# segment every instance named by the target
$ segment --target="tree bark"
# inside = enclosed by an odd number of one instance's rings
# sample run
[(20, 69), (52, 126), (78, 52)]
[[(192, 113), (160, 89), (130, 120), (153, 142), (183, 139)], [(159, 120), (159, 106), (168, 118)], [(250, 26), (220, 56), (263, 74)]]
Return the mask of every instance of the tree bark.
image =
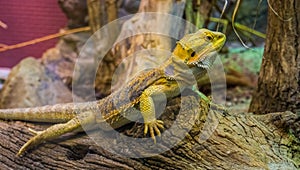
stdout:
[[(117, 4), (116, 0), (87, 0), (89, 15), (89, 24), (92, 30), (93, 41), (94, 45), (94, 50), (96, 51), (93, 62), (94, 64), (93, 68), (98, 69), (94, 71), (97, 73), (95, 81), (90, 84), (95, 84), (95, 88), (97, 92), (101, 96), (107, 96), (110, 92), (110, 88), (111, 76), (117, 66), (117, 61), (111, 59), (115, 57), (113, 57), (111, 52), (106, 53), (104, 58), (100, 57), (103, 52), (106, 48), (110, 48), (110, 44), (116, 39), (120, 31), (118, 26), (112, 27), (106, 27), (104, 26), (117, 19)], [(101, 29), (106, 31), (98, 31)], [(101, 61), (99, 65), (97, 64)]]
[[(171, 21), (165, 21), (162, 16), (168, 14), (179, 17), (183, 16), (185, 1), (179, 0), (142, 0), (139, 7), (138, 13), (123, 24), (121, 32), (117, 40), (117, 45), (113, 47), (113, 58), (112, 59), (116, 64), (113, 71), (110, 75), (112, 82), (106, 83), (109, 85), (109, 90), (115, 90), (121, 88), (124, 84), (126, 82), (139, 72), (154, 65), (157, 66), (167, 59), (170, 53), (159, 53), (160, 51), (166, 50), (170, 51), (172, 47), (172, 39), (164, 35), (160, 35), (159, 33), (164, 32), (164, 33), (173, 31), (177, 33), (181, 26)], [(155, 49), (153, 53), (151, 53), (150, 49)], [(160, 32), (154, 30), (164, 30)], [(145, 62), (145, 60), (152, 61), (150, 62)], [(126, 39), (122, 38), (126, 37)]]
[[(101, 97), (106, 96), (112, 92), (110, 90), (122, 87), (120, 84), (116, 83), (112, 89), (112, 83), (113, 78), (124, 84), (124, 74), (115, 74), (117, 68), (120, 68), (120, 64), (122, 60), (138, 50), (157, 47), (158, 45), (164, 47), (165, 47), (166, 43), (161, 37), (152, 35), (142, 35), (129, 38), (125, 41), (122, 41), (123, 45), (116, 45), (103, 59), (99, 64), (96, 77), (95, 84), (96, 90)], [(144, 0), (146, 1), (141, 1), (138, 13), (145, 12), (150, 12), (171, 13), (171, 11), (175, 11), (174, 8), (174, 4), (183, 3), (180, 1), (174, 2), (174, 0), (160, 1), (156, 1), (152, 0), (148, 1)], [(128, 27), (138, 28), (142, 28), (147, 27), (147, 23), (149, 26), (149, 22), (143, 18), (137, 18), (130, 24), (131, 20), (126, 21), (121, 31), (120, 35), (123, 35), (130, 31)], [(130, 69), (126, 67), (124, 70), (117, 72), (120, 73), (129, 73)], [(167, 24), (168, 25), (163, 25), (164, 29), (169, 28), (171, 23)], [(162, 27), (159, 22), (157, 22), (155, 27)], [(104, 44), (106, 42), (101, 40)], [(160, 21), (158, 17), (157, 21)], [(157, 44), (158, 41), (161, 44)], [(143, 42), (142, 44), (139, 42)]]
[[(264, 56), (259, 77), (257, 91), (253, 94), (253, 98), (249, 110), (250, 112), (261, 113), (261, 114), (266, 113), (280, 111), (285, 111), (287, 110), (300, 113), (300, 37), (299, 39), (300, 31), (300, 2), (297, 0), (290, 0), (282, 1), (270, 0), (269, 3), (268, 23), (266, 43), (264, 52)], [(274, 8), (274, 11), (270, 10), (270, 6)]]
[[(187, 21), (188, 21), (194, 24), (198, 29), (204, 27), (205, 25), (205, 23), (208, 19), (212, 10), (213, 2), (209, 0), (187, 0), (186, 3), (185, 14)], [(195, 32), (195, 30), (192, 30), (190, 31)]]
[[(117, 150), (117, 146), (120, 142), (124, 143), (122, 152), (125, 154), (129, 151), (133, 151), (137, 155), (149, 152), (154, 148), (165, 147), (169, 147), (165, 143), (170, 140), (176, 139), (178, 132), (174, 133), (167, 132), (169, 128), (176, 125), (174, 122), (174, 117), (180, 120), (178, 126), (181, 131), (185, 132), (185, 128), (190, 126), (190, 122), (196, 120), (190, 131), (186, 131), (185, 138), (169, 150), (160, 154), (148, 157), (140, 158), (129, 158), (125, 156), (117, 156), (104, 149), (106, 145), (99, 146), (82, 133), (65, 135), (54, 141), (47, 142), (28, 152), (22, 157), (17, 157), (16, 154), (19, 148), (32, 136), (27, 129), (28, 127), (40, 130), (46, 128), (35, 124), (20, 122), (0, 122), (0, 135), (1, 139), (0, 148), (0, 169), (21, 169), (25, 168), (32, 169), (144, 169), (252, 169), (295, 169), (300, 167), (300, 142), (294, 137), (286, 133), (281, 127), (287, 127), (287, 124), (300, 126), (299, 116), (289, 112), (284, 112), (262, 115), (223, 115), (221, 112), (213, 110), (208, 111), (206, 103), (201, 103), (201, 107), (193, 108), (187, 107), (183, 107), (179, 115), (180, 102), (184, 105), (190, 106), (199, 102), (192, 96), (186, 96), (179, 99), (179, 98), (171, 100), (168, 105), (165, 112), (160, 118), (164, 120), (166, 129), (161, 139), (154, 145), (152, 141), (144, 142), (145, 147), (141, 150), (137, 149), (139, 146), (133, 144), (123, 138), (116, 138), (109, 135), (109, 133), (97, 133), (102, 140), (115, 143), (110, 149)], [(143, 129), (142, 124), (135, 123), (119, 132), (126, 135), (139, 137), (143, 136)], [(298, 136), (300, 131), (298, 127)]]

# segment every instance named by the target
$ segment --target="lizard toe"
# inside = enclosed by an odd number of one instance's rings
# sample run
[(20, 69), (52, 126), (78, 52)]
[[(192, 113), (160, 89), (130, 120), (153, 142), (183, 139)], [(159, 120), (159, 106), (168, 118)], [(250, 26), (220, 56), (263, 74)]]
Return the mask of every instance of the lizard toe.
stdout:
[(37, 131), (30, 128), (27, 129), (32, 133), (32, 134), (37, 135), (42, 133), (44, 131)]
[(163, 121), (159, 120), (155, 120), (150, 122), (145, 123), (144, 128), (144, 135), (148, 135), (147, 134), (149, 130), (150, 137), (153, 139), (154, 143), (156, 143), (156, 139), (155, 135), (160, 136), (161, 136), (161, 134), (160, 129), (164, 129), (163, 123), (164, 125)]

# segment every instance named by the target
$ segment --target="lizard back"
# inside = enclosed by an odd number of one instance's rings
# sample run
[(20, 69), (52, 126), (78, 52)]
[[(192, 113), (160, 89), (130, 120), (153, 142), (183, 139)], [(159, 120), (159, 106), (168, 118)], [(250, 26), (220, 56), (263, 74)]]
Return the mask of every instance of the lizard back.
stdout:
[(130, 108), (139, 102), (139, 98), (145, 89), (150, 86), (158, 80), (162, 78), (165, 78), (165, 74), (163, 69), (157, 68), (143, 73), (135, 77), (121, 89), (118, 90), (114, 92), (110, 95), (105, 98), (98, 101), (97, 102), (97, 112), (101, 112), (96, 117), (96, 121), (100, 122), (104, 120), (111, 124), (122, 117), (121, 112), (123, 112)]

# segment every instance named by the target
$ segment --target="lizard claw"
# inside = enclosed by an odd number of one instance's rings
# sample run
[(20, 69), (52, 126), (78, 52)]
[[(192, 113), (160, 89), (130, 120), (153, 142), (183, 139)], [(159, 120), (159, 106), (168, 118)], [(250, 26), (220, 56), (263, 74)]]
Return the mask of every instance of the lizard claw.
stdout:
[(155, 120), (150, 122), (145, 123), (144, 128), (144, 134), (145, 136), (148, 132), (148, 129), (150, 134), (150, 135), (154, 142), (155, 144), (156, 142), (155, 133), (157, 136), (161, 136), (161, 133), (159, 129), (164, 129), (163, 121), (159, 120)]
[(30, 128), (28, 128), (29, 131), (35, 135), (41, 134), (43, 131), (37, 131)]

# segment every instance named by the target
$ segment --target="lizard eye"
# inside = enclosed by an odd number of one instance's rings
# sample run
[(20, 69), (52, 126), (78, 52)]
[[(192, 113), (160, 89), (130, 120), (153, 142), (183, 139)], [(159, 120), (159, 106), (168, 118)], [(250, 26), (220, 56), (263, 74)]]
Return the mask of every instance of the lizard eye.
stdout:
[(210, 41), (214, 40), (212, 39), (214, 38), (210, 35), (206, 35), (206, 39)]
[(194, 50), (191, 54), (191, 57), (194, 57), (196, 53), (195, 52)]

